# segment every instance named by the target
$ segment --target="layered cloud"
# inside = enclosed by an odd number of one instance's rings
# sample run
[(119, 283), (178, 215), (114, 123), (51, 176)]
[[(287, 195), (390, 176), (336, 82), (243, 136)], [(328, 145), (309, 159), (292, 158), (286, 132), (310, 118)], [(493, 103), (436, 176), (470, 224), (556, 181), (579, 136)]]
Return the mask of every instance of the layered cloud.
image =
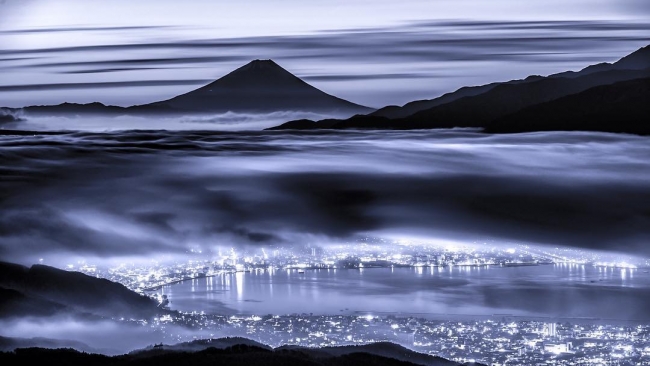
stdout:
[[(0, 86), (5, 101), (13, 106), (71, 101), (100, 101), (111, 104), (130, 105), (152, 101), (189, 91), (179, 83), (183, 80), (213, 80), (253, 59), (274, 59), (289, 70), (331, 93), (362, 104), (377, 106), (403, 103), (420, 98), (431, 98), (464, 85), (491, 82), (581, 68), (593, 63), (614, 61), (650, 42), (648, 22), (639, 21), (613, 21), (591, 20), (569, 21), (511, 21), (437, 20), (433, 21), (413, 21), (394, 25), (352, 29), (343, 29), (288, 35), (267, 35), (213, 38), (208, 31), (205, 37), (175, 37), (177, 30), (173, 27), (95, 27), (91, 33), (106, 34), (105, 38), (91, 38), (92, 42), (62, 42), (40, 47), (7, 46), (0, 50), (0, 68), (5, 70), (7, 77)], [(8, 30), (0, 34), (0, 38), (40, 36), (49, 32), (86, 34), (85, 28), (64, 27)], [(56, 87), (37, 89), (28, 85), (73, 84), (89, 89), (105, 86), (107, 82), (116, 83), (113, 90), (80, 91), (57, 95), (41, 93)], [(151, 79), (169, 87), (163, 90), (153, 86), (133, 92), (125, 92), (131, 84)], [(169, 80), (172, 75), (180, 81)]]
[(521, 243), (570, 246), (647, 255), (650, 223), (650, 166), (646, 158), (650, 153), (647, 138), (620, 135), (547, 133), (505, 136), (489, 136), (459, 131), (446, 132), (398, 133), (316, 132), (298, 136), (279, 133), (178, 133), (137, 132), (91, 133), (68, 133), (31, 137), (3, 137), (0, 159), (0, 257), (5, 260), (30, 263), (42, 257), (53, 262), (75, 258), (151, 258), (231, 247), (321, 244), (344, 242), (360, 235), (378, 235), (396, 238), (418, 238), (431, 241)]

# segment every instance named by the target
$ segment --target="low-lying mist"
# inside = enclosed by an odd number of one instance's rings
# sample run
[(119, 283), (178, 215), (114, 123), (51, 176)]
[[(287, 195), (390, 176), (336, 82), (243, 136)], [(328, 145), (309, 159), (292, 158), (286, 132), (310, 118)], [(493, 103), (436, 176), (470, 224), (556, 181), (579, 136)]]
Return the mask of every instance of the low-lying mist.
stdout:
[(460, 130), (439, 131), (383, 132), (215, 132), (119, 131), (107, 133), (75, 132), (46, 135), (0, 137), (0, 259), (29, 265), (43, 259), (46, 264), (63, 265), (77, 259), (110, 260), (146, 260), (167, 256), (177, 258), (194, 250), (208, 252), (215, 247), (248, 247), (337, 243), (359, 235), (377, 235), (468, 242), (489, 240), (597, 249), (643, 255), (649, 255), (650, 223), (650, 145), (647, 137), (590, 133), (542, 133), (511, 135), (490, 135)]
[(206, 115), (164, 116), (157, 117), (147, 116), (102, 116), (94, 115), (68, 116), (26, 115), (21, 112), (12, 112), (0, 110), (0, 128), (36, 131), (73, 131), (78, 130), (100, 132), (138, 129), (147, 130), (155, 129), (166, 130), (209, 130), (232, 131), (260, 130), (279, 125), (289, 120), (305, 119), (318, 120), (334, 117), (349, 117), (349, 115), (325, 115), (311, 112), (285, 111), (258, 114), (254, 113), (237, 113), (231, 112)]
[(159, 343), (173, 344), (195, 339), (202, 339), (224, 337), (223, 333), (216, 329), (207, 330), (191, 329), (173, 325), (167, 325), (163, 327), (155, 327), (108, 320), (92, 321), (77, 319), (73, 317), (49, 317), (45, 318), (24, 318), (4, 320), (0, 320), (0, 325), (3, 337), (20, 339), (20, 344), (51, 348), (74, 348), (81, 351), (114, 355), (124, 354), (136, 350), (145, 348)]

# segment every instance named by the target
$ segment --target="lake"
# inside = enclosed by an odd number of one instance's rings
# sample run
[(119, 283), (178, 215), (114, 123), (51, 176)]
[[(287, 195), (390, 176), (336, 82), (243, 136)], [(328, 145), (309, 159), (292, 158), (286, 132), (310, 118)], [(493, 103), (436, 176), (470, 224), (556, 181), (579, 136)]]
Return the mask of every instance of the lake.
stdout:
[(310, 270), (300, 273), (295, 270), (241, 272), (191, 280), (163, 287), (158, 292), (170, 296), (172, 309), (222, 314), (270, 314), (279, 315), (295, 313), (334, 314), (419, 314), (424, 316), (509, 314), (525, 316), (591, 317), (615, 319), (650, 319), (650, 275), (639, 269), (608, 268), (571, 264), (548, 265), (513, 267), (463, 267), (441, 268), (437, 267)]

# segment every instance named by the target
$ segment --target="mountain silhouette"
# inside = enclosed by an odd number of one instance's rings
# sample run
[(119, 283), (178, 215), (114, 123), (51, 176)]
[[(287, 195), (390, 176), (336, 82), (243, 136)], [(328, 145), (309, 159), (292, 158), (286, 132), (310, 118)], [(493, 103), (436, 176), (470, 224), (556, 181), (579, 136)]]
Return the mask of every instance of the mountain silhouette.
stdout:
[(16, 264), (0, 262), (0, 293), (2, 297), (0, 303), (0, 308), (4, 309), (0, 315), (2, 317), (23, 316), (27, 315), (40, 316), (52, 315), (60, 312), (107, 317), (126, 317), (149, 318), (159, 313), (156, 302), (152, 299), (129, 290), (122, 285), (108, 280), (93, 277), (77, 272), (70, 272), (43, 265), (34, 265), (29, 268)]
[[(492, 123), (531, 106), (549, 102), (567, 96), (580, 93), (592, 88), (624, 81), (639, 80), (650, 77), (650, 47), (645, 47), (612, 64), (601, 64), (595, 68), (588, 67), (577, 73), (552, 75), (548, 77), (532, 76), (521, 81), (495, 84), (458, 91), (453, 95), (443, 96), (437, 101), (438, 105), (401, 118), (391, 118), (375, 113), (363, 116), (357, 115), (345, 120), (325, 120), (316, 122), (308, 120), (291, 121), (270, 129), (349, 129), (422, 129), (464, 127), (486, 128)], [(607, 132), (615, 128), (606, 128)], [(627, 113), (627, 119), (631, 116)]]
[(623, 81), (646, 77), (650, 77), (650, 69), (644, 70), (612, 70), (595, 73), (575, 78), (547, 78), (533, 82), (521, 84), (505, 84), (499, 85), (487, 92), (475, 96), (462, 98), (433, 108), (418, 112), (405, 118), (405, 123), (413, 128), (485, 127), (493, 121), (532, 105), (546, 102), (569, 95), (581, 92), (593, 87)]
[(372, 112), (373, 109), (350, 102), (323, 92), (300, 79), (271, 60), (255, 60), (205, 86), (167, 100), (147, 104), (128, 107), (112, 106), (97, 102), (84, 104), (64, 103), (56, 105), (30, 106), (22, 108), (0, 108), (0, 123), (15, 122), (14, 114), (21, 113), (28, 115), (63, 115), (68, 116), (85, 115), (177, 115), (223, 113), (229, 112), (240, 113), (265, 113), (291, 111), (319, 113), (344, 118), (352, 115)]
[[(49, 364), (75, 366), (80, 365), (104, 365), (108, 366), (131, 365), (194, 365), (198, 366), (207, 365), (242, 366), (256, 365), (267, 366), (347, 366), (362, 365), (385, 366), (441, 366), (482, 365), (477, 363), (460, 363), (418, 353), (390, 343), (384, 342), (355, 347), (340, 347), (339, 351), (333, 347), (326, 349), (310, 349), (299, 347), (282, 347), (275, 349), (246, 344), (237, 344), (226, 348), (210, 347), (196, 351), (183, 351), (169, 349), (165, 346), (138, 351), (123, 355), (109, 356), (91, 353), (84, 353), (71, 349), (17, 348), (10, 352), (0, 352), (0, 362), (4, 365)], [(7, 339), (9, 345), (23, 342)]]
[(479, 86), (473, 86), (463, 87), (453, 92), (447, 93), (438, 98), (427, 100), (421, 100), (410, 102), (401, 107), (397, 106), (389, 106), (381, 108), (370, 115), (395, 119), (404, 118), (419, 112), (466, 97), (479, 95), (487, 92), (500, 85), (524, 84), (538, 81), (548, 78), (577, 78), (595, 73), (616, 70), (642, 70), (650, 68), (650, 45), (638, 50), (622, 58), (614, 63), (601, 63), (589, 66), (577, 72), (569, 71), (550, 75), (545, 78), (538, 75), (533, 75), (521, 80), (513, 80), (506, 82), (497, 82)]
[(298, 111), (343, 114), (369, 113), (372, 109), (355, 104), (328, 94), (310, 85), (286, 70), (271, 60), (254, 60), (219, 79), (203, 87), (168, 100), (150, 104), (143, 107), (160, 107), (186, 111), (203, 112), (253, 112)]
[(17, 290), (0, 287), (0, 318), (13, 318), (29, 316), (36, 317), (44, 317), (62, 314), (77, 315), (73, 310), (61, 304), (37, 297), (28, 296)]
[(247, 338), (239, 337), (226, 337), (224, 338), (219, 338), (201, 339), (170, 345), (163, 345), (156, 347), (152, 346), (144, 349), (136, 350), (129, 353), (135, 355), (148, 352), (156, 348), (160, 348), (165, 351), (192, 352), (198, 352), (209, 348), (224, 349), (235, 346), (242, 345), (263, 349), (272, 350), (273, 348), (259, 342)]
[(650, 78), (627, 81), (592, 88), (580, 93), (571, 95), (548, 102), (529, 107), (495, 121), (486, 127), (486, 132), (497, 133), (505, 133), (543, 131), (592, 131), (626, 133), (646, 135), (650, 133)]
[(11, 352), (16, 349), (38, 347), (50, 349), (67, 348), (71, 348), (81, 352), (90, 353), (115, 354), (121, 354), (115, 350), (109, 349), (96, 349), (82, 342), (72, 340), (47, 338), (43, 337), (23, 338), (16, 338), (0, 336), (0, 352)]
[(398, 344), (387, 342), (378, 342), (362, 345), (325, 347), (319, 348), (311, 348), (296, 346), (285, 346), (278, 348), (278, 350), (285, 349), (293, 350), (303, 352), (314, 357), (334, 356), (335, 357), (359, 353), (370, 354), (376, 356), (384, 357), (425, 366), (456, 366), (460, 364), (437, 356), (420, 353), (406, 348)]

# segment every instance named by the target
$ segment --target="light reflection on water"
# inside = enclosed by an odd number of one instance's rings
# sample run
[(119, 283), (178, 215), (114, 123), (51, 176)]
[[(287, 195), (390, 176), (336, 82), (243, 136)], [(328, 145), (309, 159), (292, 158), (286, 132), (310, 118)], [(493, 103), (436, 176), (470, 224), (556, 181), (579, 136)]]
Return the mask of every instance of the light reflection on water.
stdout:
[(508, 313), (516, 315), (592, 317), (611, 318), (649, 318), (650, 300), (646, 295), (650, 289), (650, 276), (635, 269), (606, 268), (577, 264), (558, 264), (507, 268), (497, 267), (391, 268), (352, 270), (308, 270), (303, 273), (291, 270), (241, 272), (198, 279), (164, 287), (161, 291), (170, 296), (173, 309), (184, 311), (200, 311), (223, 314), (280, 314), (303, 313), (326, 314), (350, 314), (356, 312), (449, 314), (487, 315), (498, 313)]

